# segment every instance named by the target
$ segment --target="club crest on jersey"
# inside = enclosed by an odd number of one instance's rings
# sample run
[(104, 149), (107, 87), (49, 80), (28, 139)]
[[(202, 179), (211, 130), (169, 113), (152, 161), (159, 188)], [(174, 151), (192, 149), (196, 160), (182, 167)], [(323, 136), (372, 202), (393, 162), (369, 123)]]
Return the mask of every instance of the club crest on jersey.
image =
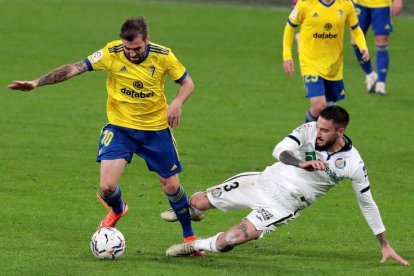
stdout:
[(341, 10), (338, 10), (339, 19), (340, 18), (342, 18), (344, 12), (342, 12), (344, 11), (340, 9)]
[(215, 188), (211, 190), (210, 191), (211, 195), (215, 198), (219, 198), (222, 194), (222, 192), (221, 188)]
[(335, 160), (335, 167), (338, 169), (342, 169), (346, 166), (346, 162), (343, 158), (339, 158)]
[(103, 52), (104, 51), (100, 50), (96, 52), (91, 55), (91, 62), (94, 63), (98, 62), (103, 56)]

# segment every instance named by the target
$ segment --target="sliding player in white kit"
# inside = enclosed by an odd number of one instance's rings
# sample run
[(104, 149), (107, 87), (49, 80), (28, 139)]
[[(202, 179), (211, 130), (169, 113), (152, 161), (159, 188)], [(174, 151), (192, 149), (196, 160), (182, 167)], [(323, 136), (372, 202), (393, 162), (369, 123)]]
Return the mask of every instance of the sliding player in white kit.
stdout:
[[(221, 184), (210, 188), (206, 191), (193, 194), (189, 199), (190, 207), (193, 220), (201, 220), (205, 211), (212, 208), (216, 208), (225, 212), (235, 209), (251, 208), (252, 212), (245, 217), (240, 224), (234, 226), (225, 232), (221, 232), (209, 238), (196, 240), (190, 243), (185, 243), (171, 246), (165, 254), (172, 257), (187, 256), (197, 251), (202, 250), (214, 252), (226, 252), (243, 243), (260, 238), (299, 216), (301, 210), (315, 202), (317, 198), (326, 194), (328, 190), (337, 185), (344, 179), (350, 179), (362, 212), (371, 230), (377, 237), (382, 249), (381, 264), (389, 257), (405, 265), (410, 265), (407, 261), (401, 258), (392, 248), (386, 239), (384, 226), (377, 206), (371, 195), (370, 185), (366, 168), (362, 159), (350, 140), (344, 133), (349, 121), (349, 115), (346, 110), (338, 106), (329, 106), (322, 111), (317, 122), (307, 123), (297, 128), (276, 146), (273, 152), (273, 156), (280, 161), (268, 167), (262, 172), (252, 172), (242, 173), (228, 179)], [(161, 213), (161, 217), (167, 221), (177, 221), (175, 213), (170, 209)]]

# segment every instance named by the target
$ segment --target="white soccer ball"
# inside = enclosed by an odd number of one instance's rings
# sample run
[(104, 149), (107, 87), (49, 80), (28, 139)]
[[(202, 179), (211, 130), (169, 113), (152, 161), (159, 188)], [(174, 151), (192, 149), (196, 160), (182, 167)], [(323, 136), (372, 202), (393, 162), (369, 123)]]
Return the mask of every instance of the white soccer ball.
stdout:
[(124, 252), (126, 247), (124, 235), (120, 231), (115, 228), (109, 227), (105, 227), (97, 230), (93, 235), (91, 239), (91, 243), (90, 244), (92, 252), (97, 258), (102, 259), (116, 259), (120, 257)]

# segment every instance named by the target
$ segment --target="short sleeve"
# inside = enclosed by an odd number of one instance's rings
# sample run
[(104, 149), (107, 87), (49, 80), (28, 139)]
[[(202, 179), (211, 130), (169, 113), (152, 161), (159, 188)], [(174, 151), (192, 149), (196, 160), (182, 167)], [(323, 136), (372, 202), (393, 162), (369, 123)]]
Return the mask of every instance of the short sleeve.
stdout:
[(85, 60), (86, 65), (87, 63), (88, 69), (89, 71), (93, 71), (108, 70), (110, 69), (111, 60), (109, 51), (107, 47), (107, 46), (103, 48), (90, 55)]
[(171, 50), (167, 56), (166, 62), (167, 66), (167, 73), (171, 79), (178, 83), (181, 83), (185, 78), (187, 74), (186, 68), (184, 67), (172, 52)]

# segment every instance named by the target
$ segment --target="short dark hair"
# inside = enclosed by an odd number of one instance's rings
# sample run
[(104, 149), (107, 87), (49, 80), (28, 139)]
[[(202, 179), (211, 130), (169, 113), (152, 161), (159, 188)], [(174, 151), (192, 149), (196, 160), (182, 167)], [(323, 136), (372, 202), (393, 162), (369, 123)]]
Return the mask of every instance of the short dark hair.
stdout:
[(334, 124), (340, 127), (346, 128), (350, 120), (350, 118), (349, 114), (345, 109), (341, 107), (336, 105), (326, 107), (320, 114), (320, 118), (321, 117), (327, 120), (333, 120)]
[(147, 38), (148, 34), (148, 29), (147, 24), (144, 18), (140, 16), (140, 17), (135, 18), (131, 18), (125, 21), (122, 26), (121, 29), (120, 34), (120, 38), (128, 41), (132, 41), (138, 37), (140, 37), (144, 40)]

